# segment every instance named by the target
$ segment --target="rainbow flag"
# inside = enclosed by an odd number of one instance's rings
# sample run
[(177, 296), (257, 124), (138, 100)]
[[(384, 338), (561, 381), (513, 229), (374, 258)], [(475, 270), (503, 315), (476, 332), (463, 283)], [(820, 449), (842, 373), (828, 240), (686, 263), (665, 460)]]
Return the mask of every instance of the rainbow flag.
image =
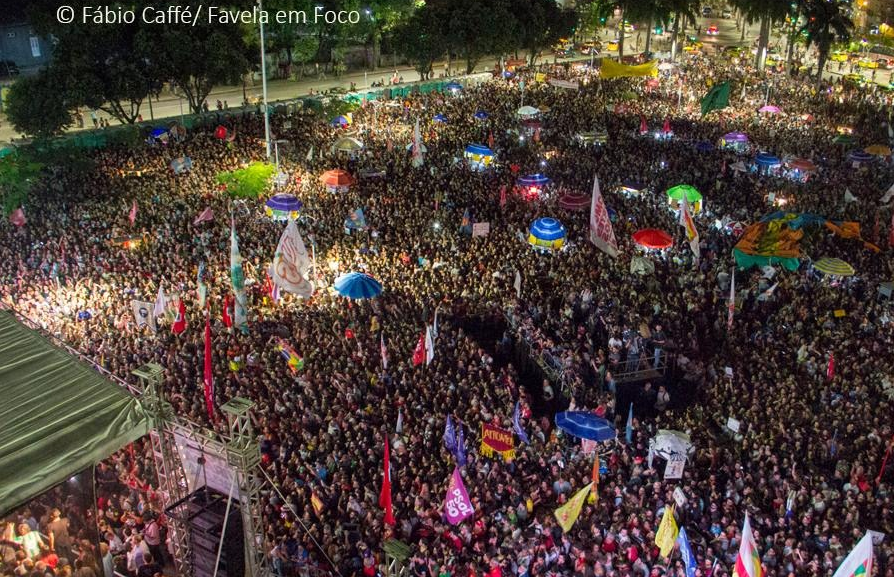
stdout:
[(871, 533), (867, 532), (845, 559), (833, 575), (833, 577), (870, 577), (873, 569), (873, 546)]
[(742, 530), (742, 536), (738, 553), (733, 573), (733, 577), (763, 577), (764, 573), (761, 566), (760, 557), (750, 524), (747, 512), (745, 518)]
[(293, 374), (299, 370), (303, 369), (304, 363), (303, 358), (299, 356), (289, 344), (282, 339), (277, 340), (277, 350), (286, 361)]

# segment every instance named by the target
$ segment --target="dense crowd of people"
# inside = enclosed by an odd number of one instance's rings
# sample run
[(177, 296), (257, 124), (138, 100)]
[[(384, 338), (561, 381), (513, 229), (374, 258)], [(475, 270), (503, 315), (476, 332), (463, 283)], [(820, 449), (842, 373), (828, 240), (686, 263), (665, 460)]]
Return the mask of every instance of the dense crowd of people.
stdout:
[[(890, 103), (888, 94), (779, 76), (765, 78), (747, 67), (693, 55), (657, 79), (598, 80), (585, 70), (561, 69), (558, 75), (583, 83), (576, 92), (534, 82), (533, 71), (472, 86), (459, 93), (414, 95), (401, 102), (365, 103), (345, 130), (304, 111), (271, 118), (287, 183), (277, 186), (304, 201), (298, 227), (315, 256), (314, 297), (271, 300), (264, 277), (283, 227), (263, 214), (263, 199), (235, 201), (219, 188), (217, 175), (263, 157), (263, 120), (254, 114), (220, 116), (233, 140), (214, 137), (215, 123), (166, 142), (92, 152), (92, 166), (56, 170), (25, 206), (27, 225), (0, 224), (0, 291), (4, 303), (86, 353), (122, 379), (147, 361), (165, 366), (165, 392), (178, 414), (215, 430), (224, 423), (207, 415), (202, 389), (204, 315), (195, 278), (203, 262), (211, 312), (216, 406), (237, 395), (252, 399), (265, 467), (283, 494), (265, 498), (270, 563), (280, 577), (322, 568), (348, 575), (374, 575), (384, 568), (383, 544), (393, 538), (411, 545), (410, 575), (685, 575), (680, 553), (661, 558), (654, 537), (663, 509), (676, 501), (677, 522), (688, 530), (702, 577), (731, 575), (748, 512), (767, 575), (829, 575), (867, 529), (887, 535), (876, 547), (876, 575), (894, 576), (892, 465), (879, 474), (892, 434), (892, 306), (877, 290), (893, 273), (886, 232), (892, 206), (878, 201), (894, 178), (889, 157), (855, 166), (833, 138), (846, 125), (862, 145), (889, 141)], [(100, 468), (108, 483), (100, 492), (102, 525), (77, 506), (64, 510), (70, 534), (88, 538), (83, 548), (56, 540), (56, 573), (101, 570), (107, 552), (124, 554), (124, 570), (141, 576), (169, 561), (150, 460), (140, 445)], [(735, 236), (723, 222), (753, 223), (776, 209), (766, 198), (772, 192), (790, 210), (857, 222), (880, 252), (823, 231), (805, 235), (800, 270), (736, 270), (737, 306), (731, 328), (726, 323)], [(599, 447), (603, 470), (595, 499), (566, 534), (552, 513), (590, 480), (594, 457), (553, 425), (553, 412), (569, 406), (594, 412), (616, 423), (620, 439)], [(620, 255), (614, 260), (588, 243), (588, 211), (570, 212), (558, 206), (559, 190), (589, 194), (595, 174), (611, 212)], [(448, 416), (465, 430), (468, 463), (461, 469), (476, 515), (455, 527), (447, 522), (442, 503), (454, 462), (442, 439)], [(221, 309), (230, 290), (229, 246), (231, 214), (244, 260), (250, 318), (248, 334), (223, 326)], [(46, 570), (53, 541), (27, 538), (28, 531), (53, 535), (57, 510), (39, 523), (20, 510), (20, 532), (9, 536), (26, 550), (7, 562), (18, 576)], [(154, 301), (159, 288), (185, 303), (188, 328), (177, 336), (163, 318), (157, 334), (135, 324), (131, 300)], [(704, 194), (704, 210), (694, 218), (701, 237), (701, 258), (695, 259), (663, 191), (681, 182), (693, 185)], [(680, 480), (664, 480), (663, 461), (649, 458), (648, 442), (659, 428), (688, 432), (695, 446)], [(750, 165), (757, 149), (812, 159), (820, 170), (804, 183), (763, 171), (730, 170), (738, 160)], [(530, 445), (518, 441), (511, 463), (477, 452), (482, 422), (510, 430), (517, 401)], [(554, 216), (567, 227), (568, 246), (554, 253), (535, 252), (526, 241), (528, 225), (540, 216)], [(378, 299), (348, 301), (329, 289), (338, 274), (366, 270), (385, 286)], [(711, 84), (726, 80), (733, 85), (730, 107), (701, 117), (698, 101)], [(395, 526), (387, 525), (379, 504), (385, 442), (390, 442)], [(551, 383), (511, 354), (523, 341), (534, 355), (547, 353), (562, 377)], [(656, 364), (657, 352), (671, 352), (668, 374), (648, 383), (616, 383), (619, 374)], [(676, 242), (668, 250), (647, 252), (632, 241), (632, 232), (649, 227), (670, 231)], [(809, 262), (823, 256), (842, 257), (858, 274), (843, 281), (816, 274)], [(462, 161), (466, 144), (491, 142), (496, 164), (479, 173)], [(414, 367), (412, 353), (438, 311), (434, 361)], [(317, 180), (322, 171), (343, 167), (357, 178), (350, 190), (329, 193)], [(698, 146), (734, 129), (749, 134), (752, 152)], [(554, 182), (534, 199), (515, 188), (518, 175), (545, 172)], [(515, 113), (523, 103), (541, 108), (542, 129), (526, 132)], [(418, 118), (426, 148), (423, 167), (413, 167), (409, 144)], [(466, 209), (474, 221), (491, 223), (488, 236), (472, 237), (459, 230)], [(283, 337), (305, 361), (294, 373), (275, 348)], [(362, 140), (365, 148), (350, 155), (330, 149), (347, 132)], [(346, 234), (344, 220), (362, 207), (368, 227)], [(645, 276), (629, 271), (632, 256), (649, 257), (655, 270)], [(174, 175), (169, 163), (187, 154), (193, 169)], [(629, 408), (620, 398), (633, 399), (632, 440), (623, 439)], [(577, 134), (606, 131), (607, 143), (584, 143)], [(638, 195), (620, 193), (621, 183), (644, 183)], [(210, 206), (215, 219), (194, 225), (195, 217)], [(100, 552), (89, 549), (91, 531), (106, 545)], [(768, 98), (783, 114), (758, 113)], [(655, 139), (667, 119), (673, 135)], [(742, 424), (737, 433), (725, 427), (730, 416)]]

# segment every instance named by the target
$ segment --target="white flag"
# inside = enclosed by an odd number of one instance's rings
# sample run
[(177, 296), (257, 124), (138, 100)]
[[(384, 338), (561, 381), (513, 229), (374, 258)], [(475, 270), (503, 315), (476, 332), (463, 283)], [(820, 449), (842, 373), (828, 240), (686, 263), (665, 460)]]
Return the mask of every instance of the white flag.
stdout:
[(382, 362), (383, 369), (387, 369), (388, 365), (388, 353), (384, 339), (384, 332), (382, 332), (380, 336), (380, 351)]
[(884, 205), (888, 203), (894, 196), (894, 184), (892, 184), (886, 192), (884, 196), (880, 199), (880, 203)]
[(270, 271), (270, 275), (273, 281), (279, 288), (304, 298), (312, 296), (314, 289), (313, 285), (306, 279), (311, 268), (311, 262), (294, 220), (290, 219), (279, 241)]
[(412, 166), (417, 168), (423, 165), (424, 161), (423, 156), (423, 151), (418, 117), (415, 124), (412, 157)]
[(395, 428), (395, 432), (399, 435), (403, 433), (403, 422), (402, 411), (403, 410), (399, 409), (396, 426)]
[(435, 340), (438, 336), (438, 317), (439, 307), (437, 307), (434, 314), (434, 318), (432, 330), (432, 335)]
[(853, 196), (849, 189), (846, 188), (844, 194), (844, 201), (845, 203), (856, 202), (857, 198)]
[(426, 365), (429, 365), (434, 358), (435, 354), (434, 349), (434, 344), (432, 336), (431, 326), (427, 326), (426, 329), (425, 341), (426, 361)]
[(618, 254), (618, 247), (617, 243), (604, 201), (601, 195), (599, 183), (597, 174), (594, 178), (594, 182), (591, 201), (589, 240), (598, 248), (610, 256), (616, 258)]
[(700, 238), (690, 211), (686, 193), (684, 191), (680, 204), (680, 225), (684, 227), (692, 251), (697, 262), (700, 257)]
[(142, 328), (147, 325), (154, 333), (157, 329), (157, 327), (153, 310), (154, 304), (151, 302), (145, 302), (134, 300), (132, 302), (132, 309), (138, 328)]
[(732, 330), (734, 316), (735, 306), (735, 271), (736, 267), (734, 265), (732, 272), (728, 305), (728, 318), (727, 320), (728, 330)]
[(854, 576), (865, 577), (869, 577), (872, 575), (874, 560), (873, 551), (872, 534), (867, 532), (845, 559), (833, 575), (833, 577), (850, 577)]
[(514, 281), (513, 286), (516, 290), (517, 298), (521, 298), (522, 279), (519, 271), (517, 269), (515, 272), (515, 277)]
[(306, 156), (306, 161), (310, 162), (313, 158), (313, 154), (314, 150), (313, 145), (312, 145), (309, 150)]
[(156, 317), (162, 316), (165, 314), (168, 304), (166, 297), (163, 291), (162, 285), (160, 283), (158, 291), (157, 298), (154, 304), (153, 316)]

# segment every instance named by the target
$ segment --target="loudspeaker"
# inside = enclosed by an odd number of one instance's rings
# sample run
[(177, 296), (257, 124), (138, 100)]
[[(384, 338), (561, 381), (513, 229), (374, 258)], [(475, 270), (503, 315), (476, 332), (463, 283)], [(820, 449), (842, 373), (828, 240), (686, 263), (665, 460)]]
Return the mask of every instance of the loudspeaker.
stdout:
[[(222, 537), (223, 543), (217, 577), (243, 577), (245, 566), (244, 545), (242, 519), (239, 500), (234, 499), (227, 514), (227, 497), (207, 487), (203, 487), (172, 505), (166, 511), (167, 515), (177, 520), (188, 531), (191, 553), (192, 575), (196, 577), (213, 577), (215, 564)], [(225, 530), (223, 523), (227, 519)]]

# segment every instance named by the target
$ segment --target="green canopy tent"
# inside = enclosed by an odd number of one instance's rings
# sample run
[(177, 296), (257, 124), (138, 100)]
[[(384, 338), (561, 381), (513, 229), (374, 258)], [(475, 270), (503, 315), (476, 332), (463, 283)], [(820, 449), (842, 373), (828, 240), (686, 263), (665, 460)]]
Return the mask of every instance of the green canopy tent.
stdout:
[(69, 353), (53, 344), (50, 339), (20, 323), (11, 312), (0, 310), (0, 410), (0, 515), (26, 502), (147, 433), (150, 428), (150, 418), (140, 401), (124, 389)]

